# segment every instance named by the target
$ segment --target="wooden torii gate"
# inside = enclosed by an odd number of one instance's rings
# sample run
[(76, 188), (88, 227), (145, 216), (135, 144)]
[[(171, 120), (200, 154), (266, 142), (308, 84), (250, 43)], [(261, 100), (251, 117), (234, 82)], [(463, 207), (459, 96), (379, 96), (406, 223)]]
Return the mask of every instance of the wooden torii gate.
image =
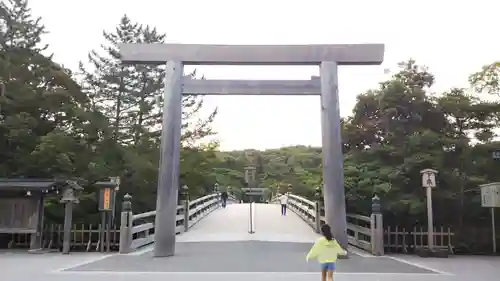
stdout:
[[(161, 155), (162, 160), (159, 173), (154, 256), (172, 256), (175, 251), (175, 217), (179, 183), (180, 140), (181, 134), (181, 100), (183, 94), (191, 95), (222, 94), (251, 95), (321, 95), (321, 120), (322, 124), (324, 201), (326, 221), (331, 227), (334, 235), (342, 246), (348, 247), (343, 169), (343, 162), (338, 91), (338, 65), (378, 65), (382, 63), (384, 55), (384, 44), (300, 45), (211, 45), (189, 44), (123, 44), (119, 46), (122, 62), (128, 64), (150, 64), (159, 65), (166, 64), (166, 68)], [(183, 65), (318, 65), (320, 69), (320, 78), (303, 81), (261, 81), (207, 80), (185, 79), (183, 75)]]

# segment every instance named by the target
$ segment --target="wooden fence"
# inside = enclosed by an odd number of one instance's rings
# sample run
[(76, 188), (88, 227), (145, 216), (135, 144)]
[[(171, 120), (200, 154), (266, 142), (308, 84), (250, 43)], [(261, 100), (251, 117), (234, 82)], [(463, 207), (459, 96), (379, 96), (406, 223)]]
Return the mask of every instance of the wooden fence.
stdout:
[[(71, 235), (71, 249), (75, 251), (98, 251), (100, 246), (99, 244), (100, 238), (100, 225), (76, 224), (72, 226)], [(63, 224), (49, 224), (45, 226), (43, 234), (43, 249), (62, 249), (63, 239)], [(8, 248), (29, 248), (30, 242), (30, 234), (12, 234), (7, 236), (8, 242)], [(110, 244), (113, 251), (118, 250), (119, 244), (119, 228), (115, 225), (113, 225), (110, 232), (111, 234)]]
[[(414, 227), (410, 230), (403, 227), (393, 226), (394, 227), (388, 226), (384, 228), (384, 247), (388, 252), (403, 253), (413, 253), (417, 249), (427, 247), (427, 240), (428, 236), (427, 229), (423, 227)], [(454, 234), (449, 227), (442, 227), (434, 227), (434, 247), (443, 250), (449, 250), (452, 254), (454, 251), (453, 240)]]
[[(177, 207), (176, 232), (178, 234), (186, 230), (212, 211), (219, 207), (219, 194), (212, 194), (184, 203)], [(74, 224), (71, 231), (71, 245), (70, 247), (72, 251), (99, 251), (100, 247), (100, 224), (96, 225), (82, 224)], [(133, 221), (131, 245), (135, 248), (151, 243), (154, 239), (154, 225), (155, 211), (152, 211), (133, 215)], [(63, 224), (49, 224), (44, 226), (42, 246), (45, 249), (61, 250), (63, 242)], [(5, 240), (8, 248), (29, 248), (30, 244), (30, 234), (4, 234), (0, 239)], [(113, 224), (110, 230), (110, 249), (114, 251), (118, 251), (120, 246), (120, 225)], [(235, 197), (230, 194), (228, 201), (236, 201)], [(186, 206), (189, 211), (186, 212)]]
[[(425, 247), (427, 243), (427, 231), (422, 227), (415, 227), (409, 231), (404, 228), (396, 226), (387, 226), (384, 230), (384, 247), (386, 252), (399, 253), (412, 253), (415, 249)], [(71, 233), (71, 248), (75, 251), (99, 251), (99, 225), (74, 224)], [(47, 249), (58, 249), (62, 248), (63, 225), (59, 224), (50, 224), (45, 226), (43, 245)], [(453, 233), (450, 228), (440, 227), (435, 228), (434, 236), (435, 247), (442, 249), (454, 249), (453, 244)], [(9, 248), (29, 248), (30, 241), (29, 234), (8, 234)], [(112, 250), (117, 251), (119, 246), (119, 230), (115, 225), (111, 230), (111, 246)]]

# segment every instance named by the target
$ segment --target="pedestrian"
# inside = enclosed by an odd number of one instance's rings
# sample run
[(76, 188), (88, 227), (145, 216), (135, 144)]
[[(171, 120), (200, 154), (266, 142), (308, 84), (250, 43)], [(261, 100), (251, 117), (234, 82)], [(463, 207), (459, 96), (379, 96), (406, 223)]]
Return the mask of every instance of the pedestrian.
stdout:
[(226, 208), (227, 201), (228, 197), (228, 195), (227, 191), (223, 191), (221, 194), (222, 203), (222, 207), (225, 208)]
[(279, 198), (281, 206), (281, 215), (285, 216), (286, 214), (287, 209), (288, 195), (284, 193)]
[(346, 255), (347, 251), (343, 249), (332, 235), (330, 226), (328, 224), (324, 224), (321, 229), (323, 236), (318, 239), (312, 247), (306, 257), (307, 261), (316, 257), (321, 266), (322, 281), (327, 281), (327, 276), (329, 281), (333, 281), (333, 275), (335, 271), (336, 267), (336, 262), (339, 255)]

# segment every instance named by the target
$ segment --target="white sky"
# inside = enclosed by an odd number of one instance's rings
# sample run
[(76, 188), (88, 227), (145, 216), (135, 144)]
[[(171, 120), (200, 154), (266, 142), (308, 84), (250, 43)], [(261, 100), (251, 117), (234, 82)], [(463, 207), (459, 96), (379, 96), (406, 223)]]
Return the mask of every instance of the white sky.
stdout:
[[(376, 86), (385, 76), (383, 69), (388, 68), (395, 71), (397, 62), (413, 58), (419, 63), (427, 65), (438, 79), (434, 91), (441, 91), (454, 86), (467, 86), (467, 76), (484, 65), (500, 59), (500, 48), (498, 12), (499, 5), (493, 0), (432, 1), (428, 0), (411, 1), (405, 0), (294, 0), (254, 0), (250, 1), (212, 0), (85, 0), (30, 0), (30, 5), (35, 15), (40, 16), (50, 33), (45, 38), (57, 62), (76, 70), (78, 60), (85, 60), (88, 51), (99, 48), (102, 41), (102, 29), (111, 30), (117, 25), (121, 16), (125, 13), (134, 21), (154, 26), (167, 34), (169, 42), (182, 43), (221, 44), (299, 44), (386, 43), (385, 63), (381, 66), (340, 67), (339, 90), (342, 116), (350, 115), (355, 102), (356, 95)], [(206, 112), (217, 106), (220, 110), (214, 125), (222, 149), (269, 148), (299, 144), (321, 146), (321, 134), (319, 97), (273, 97), (209, 96), (205, 98)], [(205, 66), (197, 67), (199, 73), (213, 79), (307, 79), (312, 75), (319, 75), (318, 67), (266, 67)]]

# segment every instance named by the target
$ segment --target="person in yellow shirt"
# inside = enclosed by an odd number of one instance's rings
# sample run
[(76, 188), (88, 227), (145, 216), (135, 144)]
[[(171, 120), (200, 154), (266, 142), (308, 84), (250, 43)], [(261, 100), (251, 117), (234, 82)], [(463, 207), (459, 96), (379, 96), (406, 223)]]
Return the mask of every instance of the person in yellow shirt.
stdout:
[(306, 257), (306, 260), (309, 261), (310, 259), (317, 258), (317, 259), (321, 265), (322, 277), (322, 281), (326, 281), (328, 276), (328, 281), (333, 281), (333, 274), (336, 268), (336, 262), (339, 255), (343, 255), (347, 254), (347, 251), (343, 249), (332, 235), (330, 226), (328, 224), (324, 224), (321, 228), (321, 230), (323, 237), (319, 238), (312, 247)]

